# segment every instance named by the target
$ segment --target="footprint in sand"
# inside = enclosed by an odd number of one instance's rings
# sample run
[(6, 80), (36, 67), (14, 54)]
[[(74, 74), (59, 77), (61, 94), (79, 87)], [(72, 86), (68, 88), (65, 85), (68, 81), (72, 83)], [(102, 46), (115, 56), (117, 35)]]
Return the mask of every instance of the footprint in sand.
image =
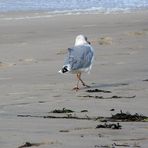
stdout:
[(112, 37), (106, 36), (108, 37), (102, 37), (98, 39), (99, 38), (89, 41), (93, 44), (106, 45), (110, 45), (114, 42), (113, 41)]
[(38, 63), (36, 62), (38, 61), (33, 58), (28, 58), (24, 59), (19, 59), (19, 62), (23, 62), (21, 63), (25, 64)]
[(62, 55), (67, 53), (68, 52), (67, 49), (59, 49), (59, 51), (55, 54), (60, 55)]
[(15, 65), (17, 64), (11, 63), (6, 63), (0, 62), (0, 69), (7, 68)]
[(132, 37), (138, 37), (146, 35), (146, 32), (144, 31), (136, 31), (134, 32), (127, 32), (124, 34)]

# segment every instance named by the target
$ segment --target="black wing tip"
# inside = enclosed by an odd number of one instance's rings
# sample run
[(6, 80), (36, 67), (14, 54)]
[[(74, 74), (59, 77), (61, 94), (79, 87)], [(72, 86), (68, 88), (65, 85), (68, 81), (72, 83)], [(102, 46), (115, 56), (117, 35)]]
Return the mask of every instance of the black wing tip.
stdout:
[(68, 72), (68, 69), (67, 68), (69, 67), (65, 66), (62, 68), (62, 73), (64, 73)]

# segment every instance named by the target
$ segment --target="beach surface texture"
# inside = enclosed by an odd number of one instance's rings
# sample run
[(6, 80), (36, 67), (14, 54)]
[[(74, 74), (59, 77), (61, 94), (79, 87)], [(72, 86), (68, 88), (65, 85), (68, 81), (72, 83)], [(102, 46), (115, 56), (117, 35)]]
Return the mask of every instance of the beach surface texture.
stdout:
[[(53, 15), (42, 12), (2, 12), (0, 16), (0, 148), (7, 148), (39, 147), (43, 148), (96, 148), (105, 147), (109, 148), (132, 147), (148, 148), (148, 144), (148, 107), (148, 10), (142, 10), (129, 13), (111, 13), (68, 15)], [(93, 47), (95, 52), (95, 57), (91, 72), (90, 74), (83, 74), (83, 78), (91, 88), (86, 88), (82, 86), (80, 90), (76, 92), (71, 89), (75, 83), (76, 78), (71, 74), (60, 75), (58, 71), (64, 63), (63, 59), (65, 58), (68, 48), (73, 46), (75, 38), (78, 34), (83, 34), (87, 36)], [(128, 117), (128, 119), (119, 118), (113, 119), (109, 117), (116, 114)], [(107, 121), (106, 124), (101, 121)]]

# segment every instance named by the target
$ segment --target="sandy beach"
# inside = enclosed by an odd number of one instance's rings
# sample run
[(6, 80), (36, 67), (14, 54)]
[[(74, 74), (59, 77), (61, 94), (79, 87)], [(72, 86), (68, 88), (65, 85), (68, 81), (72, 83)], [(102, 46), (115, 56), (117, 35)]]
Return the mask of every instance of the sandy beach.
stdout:
[[(43, 12), (33, 13), (4, 13), (0, 14), (0, 148), (19, 148), (32, 146), (44, 148), (94, 148), (105, 147), (110, 148), (135, 147), (148, 148), (148, 122), (120, 122), (121, 129), (100, 128), (96, 129), (96, 125), (105, 123), (98, 120), (93, 120), (93, 118), (102, 117), (109, 117), (113, 114), (123, 111), (132, 114), (138, 113), (140, 115), (148, 116), (148, 57), (148, 11), (137, 11), (139, 12), (108, 14), (90, 14), (54, 16)], [(71, 74), (62, 75), (58, 73), (64, 61), (67, 52), (67, 48), (73, 46), (75, 38), (78, 34), (83, 34), (87, 36), (95, 50), (95, 60), (90, 74), (83, 74), (82, 77), (91, 87), (89, 89), (93, 90), (97, 89), (99, 90), (110, 91), (110, 93), (101, 92), (87, 93), (88, 88), (82, 87), (78, 92), (72, 90), (76, 83), (76, 76)], [(64, 108), (72, 110), (74, 113), (51, 113), (54, 109), (61, 110)], [(50, 116), (61, 117), (78, 117), (81, 119), (63, 118), (45, 118)], [(30, 143), (27, 146), (26, 142)]]

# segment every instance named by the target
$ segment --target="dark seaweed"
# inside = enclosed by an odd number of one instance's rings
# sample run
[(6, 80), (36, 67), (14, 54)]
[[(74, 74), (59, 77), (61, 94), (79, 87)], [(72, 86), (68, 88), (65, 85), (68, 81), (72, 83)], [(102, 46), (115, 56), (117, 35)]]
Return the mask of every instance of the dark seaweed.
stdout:
[(114, 115), (113, 114), (111, 118), (110, 116), (110, 120), (121, 121), (143, 121), (148, 118), (148, 117), (141, 115), (140, 115), (137, 113), (133, 114), (133, 115), (127, 112), (128, 113), (122, 113), (124, 112), (120, 111), (121, 112)]
[(110, 111), (115, 111), (114, 107), (113, 109), (110, 109)]
[[(118, 144), (114, 143), (110, 145), (96, 145), (93, 147), (98, 148), (110, 148), (123, 147), (132, 147), (128, 144)], [(139, 146), (138, 145), (138, 147), (139, 147)]]
[(125, 98), (129, 99), (137, 97), (135, 95), (133, 96), (128, 96), (130, 97), (124, 96), (116, 96), (116, 95), (109, 97), (105, 97), (96, 95), (96, 96), (89, 95), (86, 95), (82, 96), (78, 96), (81, 97), (85, 97), (99, 99), (120, 99)]
[(98, 148), (115, 148), (112, 144), (111, 146), (109, 145), (96, 145), (93, 147)]
[(104, 119), (104, 117), (91, 117), (87, 116), (83, 117), (73, 116), (70, 114), (68, 114), (64, 116), (54, 116), (48, 115), (50, 116), (46, 115), (48, 116), (42, 116), (28, 115), (30, 114), (26, 115), (28, 114), (24, 115), (20, 114), (16, 116), (19, 117), (24, 117), (37, 118), (52, 119), (70, 119), (85, 120), (95, 120)]
[(113, 123), (115, 124), (109, 124), (105, 123), (105, 124), (102, 125), (102, 124), (97, 125), (96, 129), (97, 128), (106, 128), (117, 129), (121, 129), (122, 126), (118, 123), (117, 124)]
[(18, 147), (19, 148), (23, 148), (28, 147), (39, 146), (43, 144), (41, 143), (34, 143), (26, 142), (26, 143)]
[(142, 80), (148, 82), (148, 79), (147, 79)]
[(81, 113), (86, 112), (88, 112), (88, 110), (81, 110)]
[(68, 109), (64, 108), (62, 109), (56, 109), (50, 112), (51, 113), (73, 113), (75, 111)]
[(90, 117), (85, 115), (84, 117), (80, 117), (75, 115), (69, 114), (67, 114), (63, 116), (59, 116), (55, 115), (57, 116), (49, 115), (45, 116), (43, 115), (39, 116), (26, 114), (27, 115), (17, 115), (17, 117), (24, 117), (37, 118), (52, 119), (70, 119), (85, 120), (100, 120), (102, 122), (109, 122), (107, 121), (112, 122), (136, 122), (134, 121), (141, 122), (148, 122), (148, 117), (146, 116), (140, 115), (136, 113), (133, 115), (127, 112), (128, 113), (123, 113), (121, 110), (121, 112), (111, 116), (112, 117), (100, 117), (102, 116), (94, 117)]
[(90, 89), (85, 91), (91, 93), (98, 92), (107, 93), (111, 93), (111, 91), (102, 90), (96, 89)]

